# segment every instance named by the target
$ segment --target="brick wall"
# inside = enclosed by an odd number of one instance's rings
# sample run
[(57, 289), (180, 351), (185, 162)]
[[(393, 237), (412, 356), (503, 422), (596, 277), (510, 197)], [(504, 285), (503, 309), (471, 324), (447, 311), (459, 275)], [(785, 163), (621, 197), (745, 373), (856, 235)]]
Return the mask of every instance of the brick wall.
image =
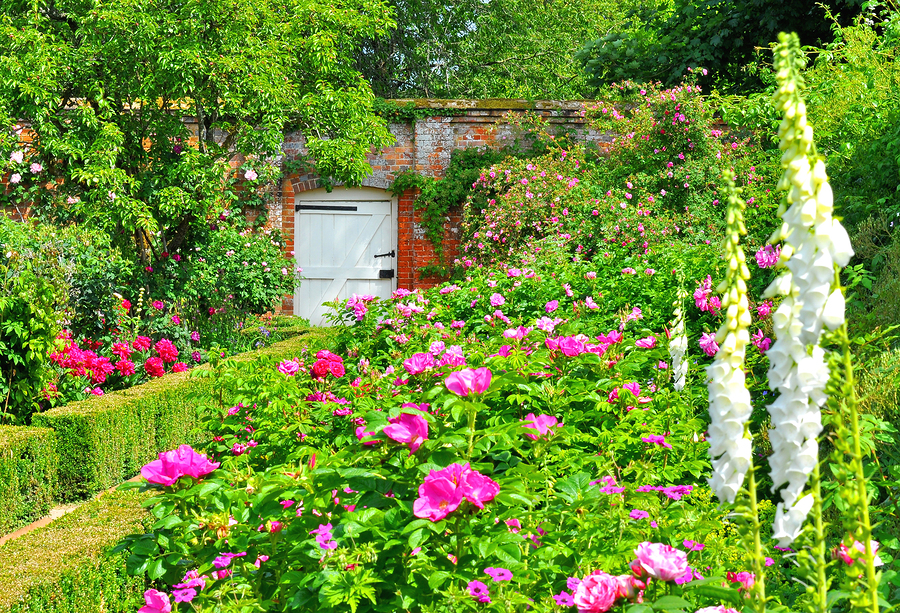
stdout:
[[(523, 137), (521, 130), (506, 119), (509, 113), (521, 114), (530, 111), (540, 114), (553, 126), (574, 134), (578, 138), (605, 148), (613, 139), (610, 135), (587, 128), (582, 117), (582, 103), (573, 101), (471, 100), (414, 100), (418, 109), (434, 109), (434, 115), (405, 122), (392, 123), (389, 127), (397, 142), (379, 153), (369, 154), (372, 173), (361, 185), (387, 190), (400, 171), (411, 170), (426, 176), (441, 177), (449, 163), (453, 150), (477, 147), (498, 148), (512, 144)], [(399, 196), (397, 286), (410, 289), (433, 286), (441, 281), (436, 278), (419, 279), (418, 268), (437, 263), (432, 244), (425, 237), (420, 214), (414, 210), (415, 193), (411, 190)], [(295, 195), (303, 191), (320, 187), (319, 181), (313, 175), (291, 175), (284, 178), (269, 217), (272, 226), (281, 227), (288, 244), (287, 250), (293, 252)], [(445, 257), (449, 263), (458, 255), (462, 207), (449, 213), (444, 236)], [(294, 159), (304, 152), (303, 135), (293, 133), (285, 135), (284, 147), (285, 159)], [(283, 310), (293, 312), (293, 299), (285, 299)]]

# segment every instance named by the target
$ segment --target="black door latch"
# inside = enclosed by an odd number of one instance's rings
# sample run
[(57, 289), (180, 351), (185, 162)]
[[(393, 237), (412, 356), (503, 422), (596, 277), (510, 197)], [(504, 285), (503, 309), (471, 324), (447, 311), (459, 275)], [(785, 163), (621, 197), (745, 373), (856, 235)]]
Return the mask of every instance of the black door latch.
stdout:
[(379, 254), (373, 256), (374, 258), (391, 257), (391, 258), (396, 257), (395, 250), (391, 250), (389, 253)]

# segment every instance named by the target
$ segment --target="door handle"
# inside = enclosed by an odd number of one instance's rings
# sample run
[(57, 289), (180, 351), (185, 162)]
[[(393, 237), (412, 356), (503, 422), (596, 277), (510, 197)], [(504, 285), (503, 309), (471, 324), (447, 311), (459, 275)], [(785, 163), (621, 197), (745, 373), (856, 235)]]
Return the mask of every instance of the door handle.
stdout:
[(395, 250), (391, 250), (389, 253), (379, 254), (377, 254), (373, 256), (374, 258), (391, 257), (391, 258), (396, 257)]

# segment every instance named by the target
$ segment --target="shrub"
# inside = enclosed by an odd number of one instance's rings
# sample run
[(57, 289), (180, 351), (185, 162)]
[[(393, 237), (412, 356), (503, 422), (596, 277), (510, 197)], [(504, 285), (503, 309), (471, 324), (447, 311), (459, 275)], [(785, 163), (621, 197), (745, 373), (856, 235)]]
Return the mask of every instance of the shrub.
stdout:
[(591, 105), (585, 110), (593, 128), (618, 135), (605, 156), (598, 156), (581, 146), (563, 147), (562, 142), (551, 144), (551, 153), (527, 160), (509, 158), (484, 170), (473, 186), (463, 224), (464, 241), (459, 262), (464, 264), (518, 261), (521, 256), (541, 248), (536, 242), (552, 236), (568, 253), (590, 259), (638, 256), (667, 248), (675, 242), (690, 243), (718, 242), (723, 226), (721, 196), (716, 186), (721, 168), (734, 167), (751, 209), (747, 215), (751, 246), (762, 245), (775, 226), (776, 199), (769, 189), (774, 188), (776, 166), (760, 155), (749, 139), (736, 140), (711, 125), (710, 112), (697, 86), (689, 83), (669, 89), (627, 82), (612, 88), (612, 100)]
[(55, 492), (57, 460), (55, 435), (51, 430), (41, 428), (0, 427), (0, 536), (49, 513)]
[(95, 613), (99, 611), (134, 611), (139, 605), (140, 595), (146, 586), (143, 579), (130, 576), (125, 572), (125, 558), (121, 555), (109, 555), (110, 550), (125, 534), (150, 526), (149, 515), (140, 507), (145, 497), (133, 492), (112, 492), (85, 504), (47, 526), (5, 544), (0, 562), (0, 610), (4, 613), (47, 613), (58, 611), (77, 613)]
[(22, 255), (0, 244), (0, 400), (0, 423), (26, 423), (29, 416), (38, 406), (38, 396), (49, 376), (48, 362), (57, 328), (54, 306), (53, 289), (49, 282), (34, 273), (28, 261), (23, 262)]

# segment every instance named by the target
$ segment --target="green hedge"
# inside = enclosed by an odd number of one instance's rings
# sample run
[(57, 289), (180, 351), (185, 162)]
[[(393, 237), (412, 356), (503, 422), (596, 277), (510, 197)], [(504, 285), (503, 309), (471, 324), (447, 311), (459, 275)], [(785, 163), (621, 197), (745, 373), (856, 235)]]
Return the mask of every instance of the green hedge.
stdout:
[(151, 517), (140, 505), (150, 494), (131, 490), (110, 492), (82, 505), (67, 515), (46, 526), (0, 546), (0, 613), (95, 613), (103, 611), (110, 613), (133, 613), (142, 603), (145, 579), (128, 576), (125, 571), (124, 554), (108, 555), (108, 551), (127, 534), (144, 532), (151, 524)]
[(57, 465), (56, 440), (53, 431), (44, 428), (4, 427), (0, 429), (0, 535), (6, 534), (47, 514), (54, 498)]
[[(136, 475), (142, 465), (156, 457), (159, 452), (195, 442), (201, 434), (195, 430), (197, 414), (191, 399), (195, 394), (209, 390), (212, 384), (209, 378), (193, 377), (189, 371), (168, 375), (131, 388), (59, 407), (34, 415), (33, 425), (54, 429), (56, 435), (59, 459), (56, 498), (62, 502), (82, 499)], [(248, 360), (267, 355), (279, 359), (298, 355), (302, 346), (317, 342), (322, 338), (317, 333), (294, 337), (259, 350), (240, 354), (237, 359)]]

